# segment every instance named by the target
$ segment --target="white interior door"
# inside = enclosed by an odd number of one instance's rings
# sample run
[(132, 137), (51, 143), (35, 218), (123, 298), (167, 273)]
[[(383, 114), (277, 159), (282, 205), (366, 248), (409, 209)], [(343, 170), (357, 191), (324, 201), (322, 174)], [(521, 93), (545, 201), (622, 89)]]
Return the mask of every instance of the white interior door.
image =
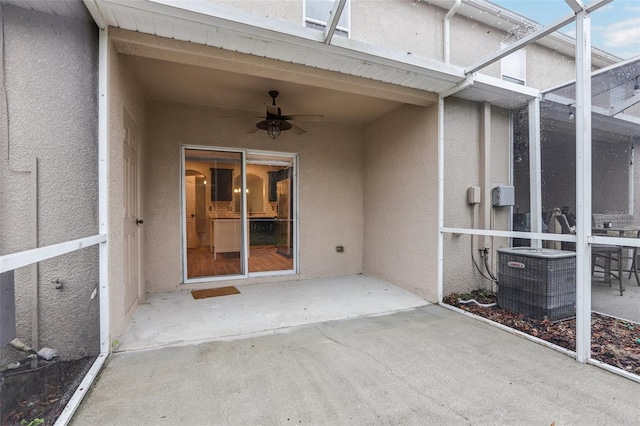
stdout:
[(124, 117), (123, 170), (124, 226), (124, 259), (125, 311), (129, 311), (139, 297), (140, 289), (140, 234), (139, 225), (143, 222), (139, 217), (139, 172), (138, 168), (139, 130), (131, 116), (125, 110)]

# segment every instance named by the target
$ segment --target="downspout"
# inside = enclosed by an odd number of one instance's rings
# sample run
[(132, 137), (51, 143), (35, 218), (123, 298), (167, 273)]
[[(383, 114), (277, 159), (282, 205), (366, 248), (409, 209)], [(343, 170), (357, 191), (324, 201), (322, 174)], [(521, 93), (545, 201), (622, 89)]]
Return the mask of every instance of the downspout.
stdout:
[(461, 0), (455, 0), (454, 4), (446, 15), (444, 19), (444, 62), (449, 65), (450, 62), (450, 21), (453, 16), (461, 5)]

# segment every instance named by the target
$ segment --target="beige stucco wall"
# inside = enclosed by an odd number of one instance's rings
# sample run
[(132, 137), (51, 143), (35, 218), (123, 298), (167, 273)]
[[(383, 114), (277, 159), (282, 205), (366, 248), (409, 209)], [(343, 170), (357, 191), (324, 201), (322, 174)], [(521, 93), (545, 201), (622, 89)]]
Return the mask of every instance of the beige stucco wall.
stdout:
[[(109, 204), (108, 208), (109, 220), (109, 278), (110, 300), (110, 332), (112, 340), (116, 340), (124, 331), (132, 316), (139, 301), (135, 302), (129, 311), (125, 311), (124, 263), (123, 254), (124, 235), (123, 166), (124, 114), (125, 108), (137, 123), (141, 130), (140, 158), (144, 160), (146, 137), (146, 116), (144, 95), (138, 83), (126, 56), (118, 54), (110, 42), (108, 51), (109, 71), (109, 90), (108, 129), (109, 157), (108, 190)], [(140, 200), (144, 198), (145, 187), (143, 167), (140, 163)], [(141, 242), (142, 256), (144, 256), (145, 246), (144, 242), (145, 226), (139, 227)], [(145, 217), (144, 203), (140, 202), (141, 209), (140, 216), (144, 221)], [(140, 275), (144, 278), (144, 262)]]
[[(181, 274), (181, 217), (180, 202), (181, 180), (180, 159), (182, 145), (246, 149), (298, 154), (299, 161), (300, 279), (358, 274), (362, 271), (363, 197), (363, 141), (360, 126), (324, 122), (320, 123), (307, 122), (303, 125), (307, 133), (297, 136), (291, 132), (285, 132), (276, 140), (269, 139), (264, 132), (245, 133), (256, 121), (249, 118), (215, 118), (221, 115), (229, 115), (227, 111), (201, 106), (151, 100), (147, 105), (148, 150), (144, 162), (146, 181), (145, 210), (146, 245), (147, 249), (145, 261), (147, 291), (151, 292), (183, 288)], [(344, 245), (345, 253), (336, 253), (335, 245)]]
[(437, 106), (425, 108), (404, 106), (388, 114), (366, 128), (364, 160), (365, 170), (365, 230), (364, 273), (381, 278), (401, 287), (421, 295), (431, 301), (437, 301), (437, 221), (438, 213), (437, 180)]
[(281, 0), (275, 1), (253, 0), (208, 0), (219, 5), (233, 8), (259, 16), (265, 17), (299, 25), (303, 25), (304, 21), (303, 10), (304, 5), (302, 0)]
[[(442, 62), (444, 58), (444, 19), (448, 10), (439, 6), (437, 2), (402, 0), (394, 1), (352, 1), (350, 17), (350, 38), (374, 46)], [(452, 15), (450, 29), (450, 63), (456, 65), (466, 67), (486, 58), (500, 50), (502, 41), (509, 44), (518, 39), (514, 35), (459, 14)], [(532, 44), (526, 48), (526, 77), (528, 86), (543, 89), (574, 78), (574, 64), (572, 58), (541, 45)], [(274, 19), (297, 25), (304, 25), (303, 0), (266, 1), (211, 0), (217, 4), (257, 15)], [(501, 72), (500, 60), (480, 70), (485, 74), (500, 78)], [(527, 35), (514, 25), (512, 32)]]
[(426, 2), (400, 1), (373, 2), (363, 1), (352, 1), (351, 6), (351, 38), (369, 44), (417, 56), (441, 61), (443, 57), (443, 20), (447, 11), (431, 4)]
[[(3, 153), (0, 168), (0, 254), (4, 255), (98, 234), (97, 141), (97, 31), (93, 23), (16, 8), (3, 3), (0, 17), (3, 21), (3, 84), (0, 90), (0, 144)], [(78, 358), (99, 353), (99, 314), (98, 299), (91, 300), (90, 295), (98, 283), (98, 247), (92, 247), (39, 263), (38, 282), (39, 345), (57, 349), (63, 359)], [(15, 270), (17, 336), (29, 345), (36, 345), (32, 339), (33, 287), (31, 266)], [(31, 181), (36, 171), (32, 164), (34, 157), (37, 161), (37, 221), (32, 221), (32, 209), (35, 201), (31, 195)], [(1, 348), (0, 365), (12, 358), (23, 358), (24, 354), (9, 348)], [(58, 278), (63, 284), (58, 290), (52, 280)], [(30, 239), (34, 229), (37, 234), (37, 245)]]
[[(452, 228), (480, 228), (480, 211), (482, 205), (470, 206), (467, 202), (467, 188), (471, 186), (481, 186), (481, 176), (483, 172), (480, 159), (482, 153), (480, 144), (481, 120), (481, 104), (448, 98), (445, 103), (445, 129), (444, 226)], [(471, 256), (471, 237), (466, 235), (444, 234), (444, 295), (454, 292), (464, 292), (478, 288), (489, 288), (490, 283), (482, 278), (473, 264)], [(491, 151), (490, 178), (489, 185), (491, 189), (498, 185), (510, 185), (509, 112), (492, 106), (490, 113), (491, 136), (490, 147)], [(508, 230), (510, 207), (493, 208), (488, 228), (494, 229)], [(507, 239), (486, 237), (483, 244), (490, 249), (490, 261), (495, 274), (496, 249), (508, 246)], [(482, 262), (478, 249), (483, 240), (476, 236), (473, 240), (474, 248), (473, 253), (478, 264)], [(491, 194), (486, 194), (490, 204)]]

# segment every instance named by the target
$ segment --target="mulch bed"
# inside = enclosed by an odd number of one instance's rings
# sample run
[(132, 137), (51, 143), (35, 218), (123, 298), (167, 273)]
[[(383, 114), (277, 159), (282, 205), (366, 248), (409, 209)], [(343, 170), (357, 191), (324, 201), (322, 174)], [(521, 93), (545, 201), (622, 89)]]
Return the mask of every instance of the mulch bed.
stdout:
[(37, 366), (26, 365), (14, 370), (7, 370), (0, 372), (0, 419), (3, 425), (53, 425), (63, 410), (94, 361), (96, 357), (87, 357), (76, 360), (47, 362), (39, 359)]
[[(525, 316), (496, 306), (492, 307), (481, 307), (474, 303), (462, 304), (458, 300), (465, 300), (474, 299), (480, 303), (485, 304), (496, 303), (496, 295), (484, 290), (475, 290), (470, 293), (462, 294), (453, 293), (444, 298), (444, 303), (453, 306), (498, 323), (570, 350), (575, 350), (576, 345), (575, 341), (576, 331), (575, 318), (554, 322), (545, 319), (541, 320), (532, 319)], [(591, 357), (605, 363), (635, 374), (640, 376), (640, 324), (592, 312), (591, 320), (592, 330)]]

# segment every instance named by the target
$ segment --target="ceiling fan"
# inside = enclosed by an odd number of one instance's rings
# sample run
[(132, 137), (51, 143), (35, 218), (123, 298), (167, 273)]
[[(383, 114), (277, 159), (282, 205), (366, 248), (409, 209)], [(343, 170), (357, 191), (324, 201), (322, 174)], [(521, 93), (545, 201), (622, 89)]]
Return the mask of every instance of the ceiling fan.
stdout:
[(322, 121), (324, 117), (321, 115), (282, 115), (281, 110), (276, 104), (276, 99), (280, 92), (272, 90), (268, 92), (273, 101), (271, 105), (264, 104), (267, 108), (267, 113), (265, 119), (257, 123), (255, 129), (251, 129), (246, 133), (253, 133), (258, 130), (265, 130), (271, 139), (277, 139), (280, 135), (282, 131), (291, 130), (296, 134), (301, 134), (306, 132), (305, 130), (298, 126), (289, 122), (288, 120)]

